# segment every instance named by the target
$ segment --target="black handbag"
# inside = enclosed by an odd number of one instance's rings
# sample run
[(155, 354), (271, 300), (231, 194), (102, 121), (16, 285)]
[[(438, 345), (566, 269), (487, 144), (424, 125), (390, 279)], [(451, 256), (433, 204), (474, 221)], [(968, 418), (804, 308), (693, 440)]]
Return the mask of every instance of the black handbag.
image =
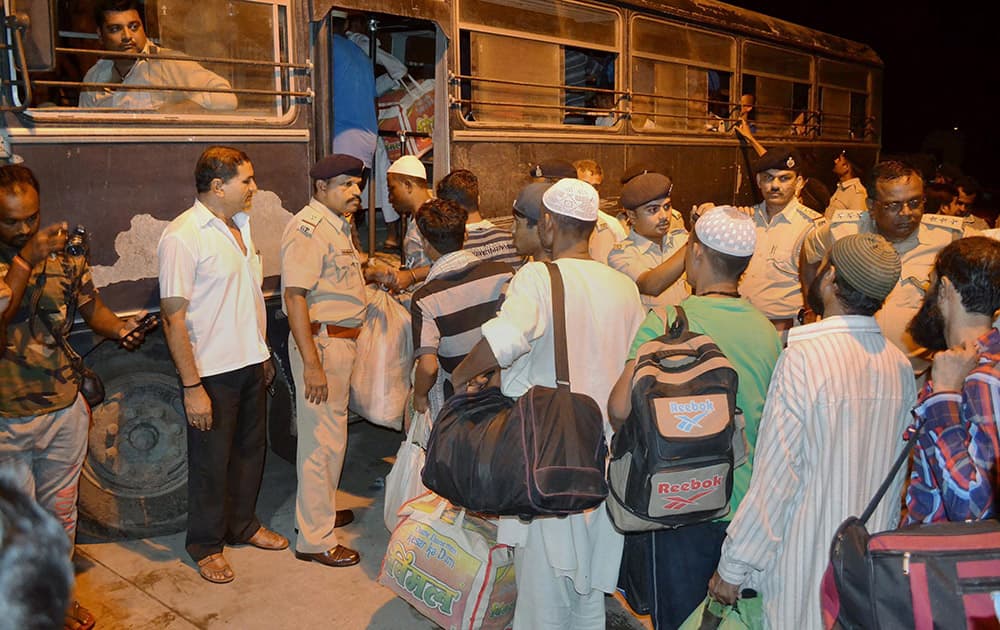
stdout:
[(563, 282), (557, 266), (546, 262), (552, 285), (553, 334), (555, 343), (557, 387), (535, 385), (514, 402), (494, 386), (477, 393), (455, 395), (448, 399), (436, 419), (427, 444), (427, 453), (422, 479), (425, 486), (453, 503), (477, 512), (526, 518), (544, 515), (563, 515), (580, 512), (597, 506), (607, 497), (605, 467), (607, 455), (603, 417), (597, 403), (587, 395), (570, 392)]
[(105, 390), (103, 382), (98, 374), (85, 365), (81, 357), (71, 346), (63, 333), (54, 326), (46, 316), (39, 317), (69, 360), (72, 367), (78, 378), (79, 390), (92, 410), (105, 400)]
[(845, 520), (836, 532), (830, 548), (830, 560), (821, 584), (821, 606), (825, 628), (877, 630), (903, 628), (932, 628), (937, 629), (994, 628), (998, 626), (990, 593), (1000, 590), (1000, 523), (994, 520), (916, 524), (870, 535), (865, 525), (894, 478), (908, 457), (919, 432), (919, 428), (913, 434), (883, 483), (862, 514)]

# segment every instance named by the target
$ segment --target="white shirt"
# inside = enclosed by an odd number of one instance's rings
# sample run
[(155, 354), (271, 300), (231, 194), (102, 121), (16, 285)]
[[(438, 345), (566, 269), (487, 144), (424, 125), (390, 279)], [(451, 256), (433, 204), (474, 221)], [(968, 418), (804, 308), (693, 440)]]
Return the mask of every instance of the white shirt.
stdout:
[[(79, 102), (80, 108), (158, 109), (167, 103), (189, 100), (208, 110), (234, 110), (238, 107), (236, 94), (220, 92), (116, 90), (101, 89), (81, 91)], [(150, 59), (138, 59), (120, 83), (124, 85), (158, 85), (194, 88), (231, 89), (229, 81), (193, 61)], [(111, 83), (117, 75), (112, 59), (100, 59), (85, 75), (83, 83)], [(160, 54), (173, 56), (183, 54), (148, 42), (142, 53), (153, 55)]]
[(161, 235), (158, 246), (160, 299), (179, 297), (189, 301), (185, 321), (199, 375), (205, 377), (232, 371), (262, 362), (270, 356), (266, 342), (266, 312), (262, 289), (263, 271), (261, 259), (252, 239), (248, 215), (240, 212), (232, 219), (239, 229), (248, 253), (244, 255), (229, 228), (197, 199), (193, 206), (172, 221)]
[(863, 211), (867, 209), (867, 192), (859, 178), (855, 177), (844, 181), (838, 182), (836, 189), (830, 199), (825, 215), (828, 220), (832, 219), (834, 214), (841, 210), (850, 210)]
[[(901, 437), (917, 395), (911, 366), (904, 354), (885, 338), (872, 317), (840, 316), (789, 330), (788, 346), (777, 362), (763, 411), (749, 490), (729, 526), (718, 570), (721, 577), (732, 584), (753, 584), (761, 591), (770, 628), (822, 628), (819, 597), (821, 577), (828, 563), (829, 545), (837, 528), (848, 516), (861, 514), (904, 445)], [(899, 499), (904, 475), (898, 474), (867, 525), (872, 533), (894, 528), (899, 516)]]
[[(607, 400), (626, 360), (630, 345), (644, 317), (644, 312), (635, 283), (619, 272), (592, 260), (560, 259), (556, 261), (564, 281), (568, 355), (571, 390), (591, 396), (600, 408), (604, 418), (606, 435), (610, 437), (611, 431), (607, 418)], [(482, 325), (482, 331), (501, 367), (501, 389), (507, 396), (520, 397), (534, 384), (555, 387), (555, 362), (549, 274), (543, 263), (531, 262), (521, 268), (510, 283), (505, 300), (498, 316)], [(593, 588), (610, 594), (616, 587), (623, 542), (622, 535), (616, 532), (602, 504), (596, 509), (562, 518), (535, 518), (529, 525), (516, 518), (501, 517), (498, 530), (498, 543), (524, 547), (530, 531), (543, 538), (546, 554), (539, 561), (546, 561), (557, 574), (570, 577), (578, 594), (588, 594)]]

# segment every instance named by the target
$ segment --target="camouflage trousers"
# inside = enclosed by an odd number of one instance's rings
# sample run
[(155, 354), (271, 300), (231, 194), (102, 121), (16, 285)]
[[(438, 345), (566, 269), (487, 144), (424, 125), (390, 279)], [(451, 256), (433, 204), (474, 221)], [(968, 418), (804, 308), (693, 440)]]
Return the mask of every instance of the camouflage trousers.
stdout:
[(78, 395), (73, 405), (57, 411), (36, 416), (16, 417), (0, 417), (0, 468), (12, 469), (18, 484), (26, 494), (35, 498), (42, 508), (54, 515), (64, 527), (72, 543), (76, 537), (78, 482), (87, 448), (90, 411), (82, 396)]

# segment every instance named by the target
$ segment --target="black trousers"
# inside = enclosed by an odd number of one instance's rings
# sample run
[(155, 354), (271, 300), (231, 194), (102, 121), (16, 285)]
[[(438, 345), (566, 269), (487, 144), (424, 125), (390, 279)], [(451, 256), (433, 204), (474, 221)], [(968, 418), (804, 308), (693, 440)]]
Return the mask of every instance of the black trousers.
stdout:
[(665, 530), (652, 531), (652, 589), (654, 593), (651, 614), (655, 630), (674, 630), (680, 626), (707, 595), (708, 584), (719, 562), (728, 522), (709, 522)]
[(253, 536), (261, 524), (255, 513), (256, 503), (261, 484), (266, 450), (266, 392), (262, 363), (229, 372), (200, 379), (212, 402), (212, 428), (202, 432), (189, 424), (187, 428), (188, 463), (188, 520), (186, 549), (195, 562), (209, 555), (222, 551), (224, 544), (242, 542)]

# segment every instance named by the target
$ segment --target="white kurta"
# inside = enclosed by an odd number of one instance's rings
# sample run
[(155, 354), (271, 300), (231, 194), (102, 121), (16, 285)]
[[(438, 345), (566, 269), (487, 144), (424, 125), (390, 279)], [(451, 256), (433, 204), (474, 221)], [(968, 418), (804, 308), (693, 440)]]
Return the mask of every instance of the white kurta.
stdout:
[[(756, 585), (761, 592), (770, 628), (822, 628), (819, 600), (820, 581), (828, 562), (829, 545), (838, 526), (850, 515), (859, 515), (878, 488), (904, 444), (901, 437), (917, 394), (911, 366), (901, 351), (885, 339), (873, 317), (856, 316), (834, 317), (790, 330), (787, 350), (780, 356), (772, 378), (760, 426), (750, 488), (728, 529), (718, 572), (729, 583)], [(898, 500), (904, 478), (899, 474), (867, 525), (872, 533), (895, 527), (900, 513)]]
[[(571, 391), (587, 394), (598, 404), (604, 417), (606, 434), (610, 439), (611, 431), (607, 418), (607, 400), (626, 360), (628, 349), (644, 315), (637, 287), (627, 276), (592, 260), (561, 259), (556, 262), (564, 280)], [(584, 597), (594, 590), (611, 593), (616, 587), (623, 542), (622, 535), (616, 532), (602, 505), (597, 509), (563, 518), (537, 518), (527, 525), (516, 518), (500, 518), (498, 542), (539, 551), (528, 558), (532, 563), (548, 565), (553, 581), (562, 575), (569, 578), (576, 593)], [(502, 368), (502, 389), (507, 396), (520, 397), (534, 384), (555, 387), (555, 367), (549, 275), (543, 263), (528, 263), (514, 276), (499, 315), (483, 325), (482, 332)], [(532, 601), (529, 593), (519, 594), (519, 611), (523, 602)]]

